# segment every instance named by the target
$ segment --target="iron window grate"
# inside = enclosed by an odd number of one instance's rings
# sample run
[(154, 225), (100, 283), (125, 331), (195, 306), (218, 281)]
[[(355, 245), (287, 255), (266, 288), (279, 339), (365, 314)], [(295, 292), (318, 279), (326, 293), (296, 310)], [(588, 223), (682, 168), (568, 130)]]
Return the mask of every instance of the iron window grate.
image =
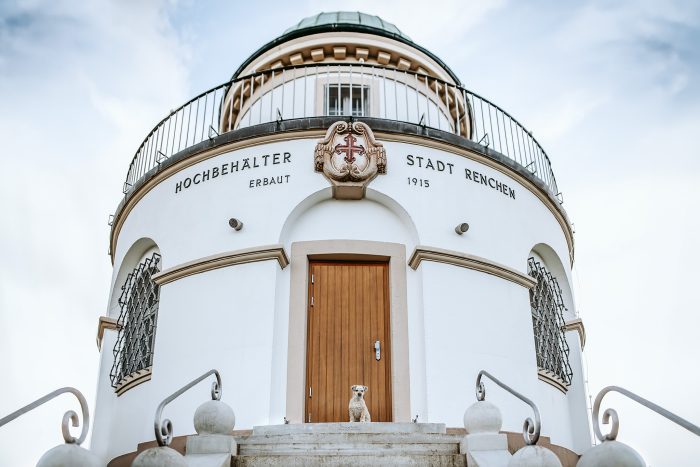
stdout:
[(564, 328), (565, 324), (563, 313), (566, 308), (564, 304), (560, 287), (557, 281), (544, 266), (532, 256), (528, 260), (528, 274), (537, 280), (537, 284), (530, 291), (530, 300), (538, 367), (552, 374), (566, 385), (571, 385), (573, 372), (569, 362), (569, 354), (570, 350), (566, 340)]
[(358, 84), (330, 84), (325, 86), (325, 104), (326, 114), (330, 116), (347, 116), (351, 115), (357, 117), (370, 115), (370, 97), (369, 86)]
[(160, 264), (161, 256), (156, 252), (151, 257), (144, 260), (129, 274), (122, 288), (122, 292), (119, 299), (120, 313), (118, 320), (118, 336), (113, 350), (114, 361), (110, 374), (112, 386), (116, 388), (125, 378), (140, 370), (146, 369), (152, 365), (153, 357), (153, 348), (159, 300), (159, 286), (152, 280), (152, 276), (160, 271)]

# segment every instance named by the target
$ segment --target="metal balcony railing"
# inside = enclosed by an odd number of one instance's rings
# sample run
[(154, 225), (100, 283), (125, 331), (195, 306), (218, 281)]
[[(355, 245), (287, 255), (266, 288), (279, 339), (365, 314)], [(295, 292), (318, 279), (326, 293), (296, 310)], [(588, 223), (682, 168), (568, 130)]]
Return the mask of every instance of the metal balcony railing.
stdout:
[(175, 154), (218, 135), (244, 127), (278, 121), (312, 117), (341, 116), (367, 117), (412, 123), (456, 134), (509, 158), (539, 179), (561, 203), (561, 198), (548, 156), (532, 134), (507, 112), (490, 101), (464, 88), (424, 74), (367, 64), (336, 64), (303, 65), (277, 68), (258, 72), (234, 79), (202, 93), (172, 112), (157, 124), (140, 145), (130, 165), (123, 189), (125, 196), (150, 171)]

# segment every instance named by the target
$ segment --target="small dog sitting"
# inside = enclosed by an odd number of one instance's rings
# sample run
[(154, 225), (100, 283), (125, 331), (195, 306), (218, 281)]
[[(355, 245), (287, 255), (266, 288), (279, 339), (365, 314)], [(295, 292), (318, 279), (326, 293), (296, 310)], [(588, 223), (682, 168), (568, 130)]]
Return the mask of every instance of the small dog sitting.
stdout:
[(371, 422), (370, 414), (366, 405), (364, 398), (364, 394), (368, 389), (368, 387), (361, 385), (354, 385), (350, 388), (354, 396), (350, 399), (349, 406), (349, 414), (350, 422)]

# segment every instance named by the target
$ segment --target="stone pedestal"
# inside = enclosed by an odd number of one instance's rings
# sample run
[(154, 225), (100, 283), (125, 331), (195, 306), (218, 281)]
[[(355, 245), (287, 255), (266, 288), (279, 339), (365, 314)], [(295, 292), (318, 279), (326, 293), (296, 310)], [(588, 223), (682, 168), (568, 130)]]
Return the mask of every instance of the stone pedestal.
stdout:
[(460, 452), (466, 455), (468, 467), (507, 467), (512, 457), (508, 450), (507, 435), (499, 433), (502, 423), (502, 417), (499, 409), (488, 401), (477, 401), (466, 410), (464, 416), (464, 424), (467, 434), (460, 443)]
[(238, 449), (236, 441), (232, 435), (232, 431), (235, 425), (235, 416), (233, 410), (227, 405), (221, 401), (213, 400), (204, 403), (195, 411), (194, 420), (195, 429), (198, 434), (187, 438), (185, 459), (190, 467), (229, 467), (231, 463), (231, 458), (237, 454)]

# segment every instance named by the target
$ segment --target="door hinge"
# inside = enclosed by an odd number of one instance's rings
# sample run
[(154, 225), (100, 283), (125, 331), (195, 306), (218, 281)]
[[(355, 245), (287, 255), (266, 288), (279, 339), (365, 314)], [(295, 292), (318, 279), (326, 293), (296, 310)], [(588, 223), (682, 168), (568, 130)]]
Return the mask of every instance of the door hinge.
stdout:
[(314, 284), (314, 274), (312, 274), (311, 277), (311, 283)]
[(307, 423), (311, 423), (311, 414), (309, 413), (307, 417)]
[(309, 398), (313, 397), (312, 396), (312, 387), (309, 387)]
[(312, 296), (311, 299), (311, 306), (314, 306), (314, 296)]

